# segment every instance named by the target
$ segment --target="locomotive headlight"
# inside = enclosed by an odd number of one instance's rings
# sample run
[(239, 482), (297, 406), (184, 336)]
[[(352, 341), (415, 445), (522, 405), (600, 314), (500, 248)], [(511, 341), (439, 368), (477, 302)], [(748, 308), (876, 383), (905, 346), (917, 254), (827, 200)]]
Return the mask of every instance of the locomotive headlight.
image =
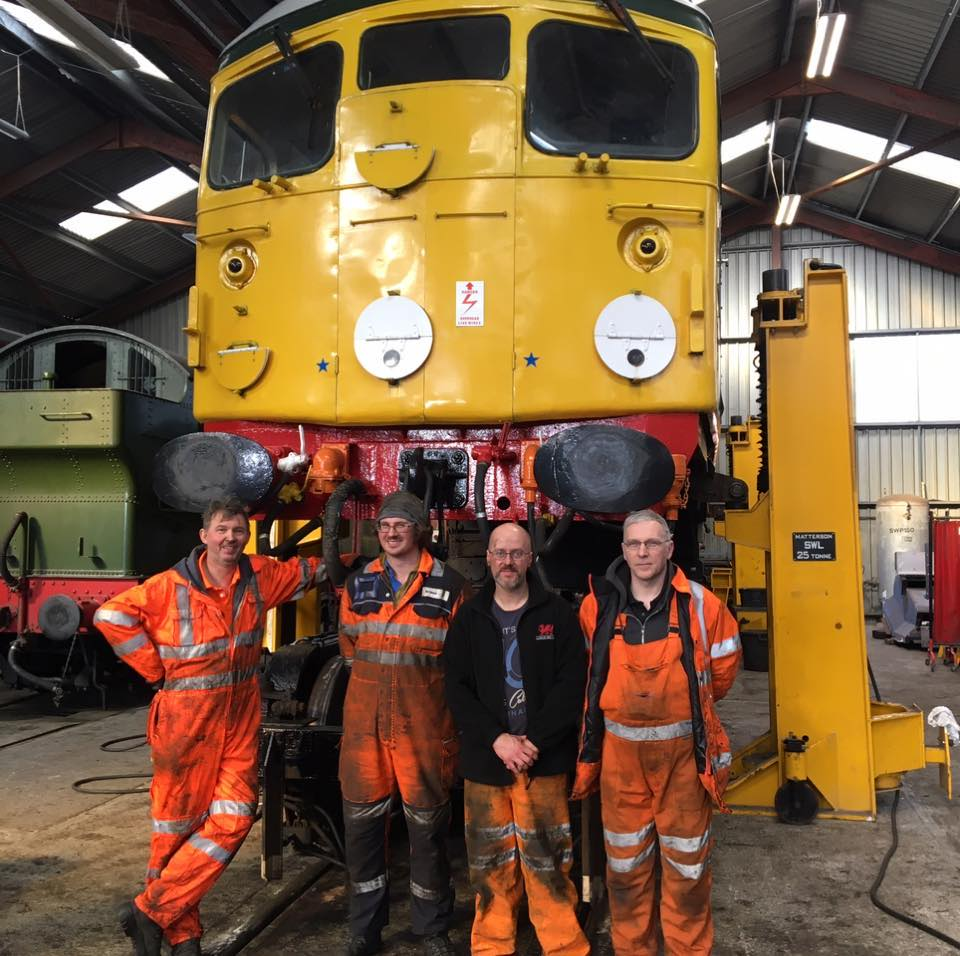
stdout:
[(670, 235), (667, 229), (660, 224), (648, 222), (630, 224), (621, 238), (621, 252), (629, 265), (637, 270), (648, 272), (662, 265), (669, 257), (671, 249)]
[(230, 244), (223, 252), (220, 258), (219, 267), (221, 280), (228, 288), (240, 289), (246, 286), (253, 278), (258, 268), (258, 258), (255, 248), (248, 242), (242, 241)]

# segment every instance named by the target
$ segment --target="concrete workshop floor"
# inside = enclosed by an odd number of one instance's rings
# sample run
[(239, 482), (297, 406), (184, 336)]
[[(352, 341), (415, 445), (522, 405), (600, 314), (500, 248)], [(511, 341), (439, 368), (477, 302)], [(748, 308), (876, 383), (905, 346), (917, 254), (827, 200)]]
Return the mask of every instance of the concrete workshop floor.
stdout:
[[(71, 782), (85, 776), (149, 772), (146, 748), (123, 753), (100, 752), (102, 741), (143, 732), (146, 708), (118, 712), (54, 710), (45, 699), (8, 691), (0, 695), (0, 956), (126, 956), (131, 950), (114, 923), (114, 905), (134, 894), (144, 871), (149, 833), (149, 809), (146, 795), (88, 796), (72, 791)], [(820, 821), (810, 827), (786, 827), (764, 817), (715, 817), (714, 904), (718, 956), (737, 954), (914, 954), (918, 956), (948, 952), (947, 946), (882, 914), (871, 905), (867, 893), (890, 841), (890, 797), (883, 797), (878, 824)], [(900, 845), (881, 893), (887, 903), (955, 936), (960, 934), (956, 908), (956, 875), (960, 869), (960, 801), (949, 806), (939, 788), (935, 769), (908, 776), (899, 808)], [(292, 953), (322, 956), (337, 954), (345, 939), (343, 877), (333, 873), (319, 881), (242, 952), (251, 956)], [(941, 703), (960, 713), (960, 676), (940, 667), (931, 676), (920, 653), (869, 640), (869, 652), (883, 697), (925, 709)], [(259, 880), (259, 827), (204, 904), (208, 951), (215, 952), (245, 915), (278, 891)], [(737, 746), (766, 729), (766, 674), (743, 672), (720, 712)], [(405, 929), (403, 850), (399, 840), (395, 854), (395, 917), (386, 937), (387, 956), (405, 956), (419, 951)], [(466, 886), (462, 844), (451, 840), (458, 886), (457, 927), (451, 936), (466, 955), (472, 906)], [(308, 864), (289, 853), (285, 861), (290, 879)], [(610, 953), (609, 942), (601, 937), (595, 952)]]

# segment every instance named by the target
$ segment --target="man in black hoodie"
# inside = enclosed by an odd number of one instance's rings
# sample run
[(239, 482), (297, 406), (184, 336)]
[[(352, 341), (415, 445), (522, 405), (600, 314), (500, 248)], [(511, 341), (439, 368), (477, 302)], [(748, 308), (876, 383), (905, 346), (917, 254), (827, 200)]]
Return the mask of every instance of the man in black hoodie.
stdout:
[(574, 767), (586, 669), (585, 642), (574, 611), (560, 598), (546, 591), (531, 572), (530, 535), (515, 523), (497, 527), (490, 537), (487, 559), (493, 580), (459, 611), (448, 631), (443, 654), (446, 698), (460, 737), (460, 768), (465, 781), (466, 838), (471, 877), (478, 896), (470, 948), (473, 956), (496, 956), (515, 952), (517, 914), (525, 886), (530, 917), (545, 955), (586, 956), (590, 949), (575, 916), (577, 896), (568, 874), (573, 860), (567, 794), (569, 773)]

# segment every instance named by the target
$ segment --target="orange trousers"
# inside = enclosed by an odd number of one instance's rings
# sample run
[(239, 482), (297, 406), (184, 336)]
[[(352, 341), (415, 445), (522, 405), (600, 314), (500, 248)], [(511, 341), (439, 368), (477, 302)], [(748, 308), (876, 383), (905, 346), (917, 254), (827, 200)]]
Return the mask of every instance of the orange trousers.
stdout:
[(257, 769), (260, 716), (259, 690), (256, 677), (236, 687), (197, 691), (161, 691), (155, 697), (148, 720), (148, 739), (152, 747), (153, 779), (150, 790), (153, 827), (145, 891), (134, 899), (137, 906), (164, 930), (170, 946), (203, 935), (198, 905), (225, 869), (252, 827), (257, 807), (258, 779)]
[(530, 917), (545, 956), (586, 956), (591, 950), (576, 918), (577, 895), (569, 877), (572, 861), (572, 843), (567, 794), (567, 775), (529, 778), (521, 774), (512, 786), (498, 787), (466, 781), (464, 798), (467, 847), (471, 881), (476, 891), (476, 913), (471, 936), (472, 956), (502, 956), (516, 952), (517, 915), (525, 887)]
[[(608, 730), (604, 739), (601, 778), (601, 805), (607, 858), (607, 884), (612, 920), (612, 939), (617, 956), (657, 956), (660, 923), (666, 956), (688, 956), (711, 953), (713, 942), (713, 924), (710, 902), (712, 875), (709, 865), (712, 804), (697, 775), (692, 738), (635, 741), (619, 738)], [(656, 909), (655, 884), (658, 871), (660, 880), (659, 913)]]

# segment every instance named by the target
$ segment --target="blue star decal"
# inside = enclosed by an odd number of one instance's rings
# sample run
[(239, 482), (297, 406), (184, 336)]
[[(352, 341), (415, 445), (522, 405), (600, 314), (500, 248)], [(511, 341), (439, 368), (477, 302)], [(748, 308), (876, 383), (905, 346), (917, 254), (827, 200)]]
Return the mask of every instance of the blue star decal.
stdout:
[(316, 364), (320, 372), (325, 372), (328, 370), (329, 364), (325, 358)]
[(535, 355), (532, 351), (529, 355), (525, 356), (524, 359), (526, 363), (526, 367), (536, 367), (538, 361), (540, 357)]

